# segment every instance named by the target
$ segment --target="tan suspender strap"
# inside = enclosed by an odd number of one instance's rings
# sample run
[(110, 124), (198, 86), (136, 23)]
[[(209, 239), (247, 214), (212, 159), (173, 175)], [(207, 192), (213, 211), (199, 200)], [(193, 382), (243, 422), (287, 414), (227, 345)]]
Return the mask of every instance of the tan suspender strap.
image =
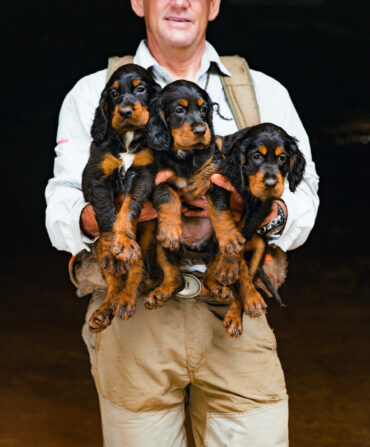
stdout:
[[(245, 59), (239, 56), (222, 56), (221, 60), (232, 76), (226, 76), (220, 73), (220, 79), (229, 105), (238, 128), (239, 129), (260, 123), (260, 118), (257, 100), (252, 79), (250, 74), (249, 67)], [(133, 56), (129, 55), (121, 57), (115, 56), (109, 58), (108, 62), (107, 77), (107, 82), (114, 71), (121, 66), (133, 62)]]
[(131, 55), (121, 57), (117, 56), (110, 57), (108, 60), (108, 65), (107, 72), (106, 81), (107, 83), (109, 79), (115, 70), (117, 69), (121, 66), (126, 64), (133, 63), (134, 57)]
[(249, 67), (245, 59), (237, 55), (235, 56), (224, 56), (220, 58), (222, 62), (231, 74), (231, 77), (220, 74), (221, 83), (222, 83), (225, 95), (237, 125), (238, 129), (255, 125), (260, 123), (260, 117), (258, 105), (253, 82), (250, 74)]

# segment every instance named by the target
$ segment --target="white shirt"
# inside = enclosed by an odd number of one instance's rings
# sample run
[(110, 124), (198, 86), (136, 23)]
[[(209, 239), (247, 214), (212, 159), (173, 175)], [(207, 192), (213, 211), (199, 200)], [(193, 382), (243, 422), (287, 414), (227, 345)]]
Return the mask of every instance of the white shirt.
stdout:
[[(46, 188), (46, 225), (49, 236), (54, 247), (75, 254), (84, 249), (89, 250), (89, 244), (94, 241), (83, 234), (80, 228), (80, 215), (86, 204), (81, 189), (82, 172), (88, 160), (91, 141), (90, 130), (101, 93), (105, 87), (107, 70), (104, 69), (81, 79), (66, 96), (61, 109), (57, 134), (56, 157), (54, 163), (54, 177), (50, 179)], [(270, 122), (282, 127), (286, 132), (299, 140), (299, 148), (303, 153), (307, 163), (303, 180), (294, 194), (286, 187), (282, 198), (287, 205), (288, 215), (286, 226), (280, 238), (273, 242), (285, 251), (296, 248), (305, 242), (313, 226), (316, 217), (319, 201), (317, 194), (319, 180), (312, 160), (309, 139), (286, 89), (276, 80), (260, 72), (251, 70), (251, 75), (254, 85), (260, 112), (261, 122)], [(153, 66), (155, 79), (162, 87), (172, 81), (166, 69), (160, 66), (150, 53), (145, 41), (141, 41), (133, 62), (146, 68)], [(206, 42), (205, 51), (202, 57), (200, 68), (194, 80), (201, 88), (205, 87), (209, 67), (213, 61), (224, 74), (230, 75), (212, 45)], [(218, 102), (222, 116), (233, 118), (224, 94), (219, 76), (212, 73), (208, 81), (207, 91), (213, 102)], [(224, 135), (237, 131), (236, 122), (223, 120), (214, 112), (214, 126), (216, 134)]]

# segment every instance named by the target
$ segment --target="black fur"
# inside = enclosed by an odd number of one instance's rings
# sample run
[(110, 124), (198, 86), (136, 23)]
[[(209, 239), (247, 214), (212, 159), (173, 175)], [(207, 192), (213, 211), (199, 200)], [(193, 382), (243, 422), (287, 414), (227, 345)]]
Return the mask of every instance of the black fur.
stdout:
[[(90, 157), (83, 173), (82, 186), (85, 200), (92, 203), (95, 211), (99, 227), (101, 232), (111, 232), (116, 214), (114, 203), (114, 199), (118, 193), (126, 192), (132, 192), (134, 198), (132, 206), (133, 216), (138, 217), (140, 211), (154, 184), (155, 167), (153, 163), (146, 166), (138, 167), (131, 166), (128, 170), (121, 168), (115, 170), (108, 176), (101, 170), (101, 164), (106, 154), (110, 154), (117, 158), (123, 153), (132, 153), (134, 156), (146, 147), (144, 129), (146, 122), (142, 123), (138, 126), (131, 118), (122, 118), (119, 129), (113, 125), (114, 110), (134, 109), (136, 102), (141, 107), (149, 109), (151, 99), (161, 90), (148, 72), (141, 67), (133, 64), (127, 64), (116, 70), (112, 75), (102, 93), (95, 115), (91, 130), (93, 140), (90, 151)], [(133, 132), (133, 139), (128, 143), (126, 139), (129, 132)], [(136, 78), (141, 83), (136, 87), (132, 84)]]
[[(241, 232), (248, 242), (267, 216), (270, 214), (273, 201), (281, 197), (284, 189), (283, 182), (287, 178), (290, 189), (293, 193), (302, 180), (306, 163), (303, 155), (298, 148), (296, 139), (285, 132), (281, 127), (268, 123), (264, 123), (259, 125), (244, 129), (224, 138), (222, 151), (226, 156), (222, 168), (222, 173), (242, 196), (244, 201), (244, 213), (243, 218), (245, 222)], [(272, 285), (266, 282), (267, 277), (262, 270), (263, 256), (257, 273), (273, 295), (280, 302), (280, 298), (276, 291), (272, 291)], [(260, 180), (258, 189), (251, 183), (255, 178)], [(281, 148), (276, 156), (276, 148)], [(273, 181), (277, 181), (277, 186), (273, 185)], [(267, 250), (267, 240), (265, 239), (266, 248)]]

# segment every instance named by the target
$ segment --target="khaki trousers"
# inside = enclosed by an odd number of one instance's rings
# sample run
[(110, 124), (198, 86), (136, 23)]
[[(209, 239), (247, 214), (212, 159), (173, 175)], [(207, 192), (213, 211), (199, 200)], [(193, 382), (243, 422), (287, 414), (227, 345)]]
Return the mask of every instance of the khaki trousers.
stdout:
[[(227, 306), (197, 298), (175, 298), (170, 300), (160, 309), (149, 311), (144, 308), (143, 303), (139, 298), (135, 316), (128, 321), (121, 321), (115, 318), (110, 327), (98, 334), (91, 334), (86, 323), (83, 328), (83, 336), (89, 351), (93, 375), (99, 395), (105, 447), (183, 447), (187, 445), (184, 423), (184, 403), (189, 391), (188, 400), (193, 433), (196, 446), (219, 447), (223, 446), (248, 447), (288, 447), (288, 400), (283, 373), (277, 354), (275, 337), (264, 316), (256, 319), (244, 317), (244, 334), (238, 339), (231, 339), (223, 329), (222, 322)], [(94, 293), (87, 312), (86, 321), (104, 299), (104, 291)]]

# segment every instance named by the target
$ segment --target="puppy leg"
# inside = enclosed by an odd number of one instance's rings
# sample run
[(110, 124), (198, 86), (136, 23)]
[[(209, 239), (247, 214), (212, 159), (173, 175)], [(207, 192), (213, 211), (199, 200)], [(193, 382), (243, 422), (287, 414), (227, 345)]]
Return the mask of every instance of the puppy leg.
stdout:
[(121, 275), (125, 273), (126, 269), (124, 263), (118, 259), (114, 257), (111, 251), (111, 247), (113, 238), (113, 232), (106, 232), (101, 234), (97, 244), (97, 255), (98, 261), (102, 271), (110, 274)]
[(228, 335), (235, 338), (241, 336), (243, 332), (243, 322), (242, 322), (244, 307), (242, 301), (240, 297), (236, 297), (234, 301), (230, 305), (226, 313), (223, 321), (223, 325)]
[(120, 211), (118, 213), (113, 228), (114, 236), (112, 244), (112, 252), (115, 258), (123, 262), (127, 269), (137, 260), (141, 257), (140, 245), (136, 242), (136, 232), (137, 220), (143, 207), (145, 202), (149, 196), (154, 186), (154, 166), (150, 164), (146, 166), (138, 168), (136, 175), (132, 181), (131, 189), (126, 196)]
[(246, 314), (252, 318), (255, 318), (260, 316), (266, 312), (267, 306), (265, 302), (262, 297), (252, 284), (250, 277), (248, 267), (243, 257), (240, 263), (240, 272), (239, 291), (239, 295), (244, 305), (244, 310)]
[(176, 192), (166, 183), (163, 183), (155, 187), (153, 194), (153, 203), (158, 213), (158, 221), (157, 238), (165, 249), (177, 250), (180, 246), (182, 235), (181, 204), (181, 202)]
[(163, 272), (163, 282), (151, 292), (145, 300), (144, 303), (145, 307), (149, 309), (155, 309), (165, 304), (165, 302), (178, 292), (184, 288), (184, 280), (181, 273), (177, 267), (174, 255), (164, 249), (160, 243), (157, 243), (156, 249), (157, 259), (160, 266)]
[(136, 302), (137, 298), (141, 292), (145, 277), (145, 264), (150, 255), (150, 250), (154, 247), (155, 241), (155, 235), (156, 221), (149, 221), (140, 223), (139, 238), (139, 243), (143, 257), (135, 261), (128, 272), (126, 281), (123, 289), (118, 293), (113, 305), (114, 315), (120, 319), (127, 320), (134, 315), (136, 308)]
[(218, 250), (214, 260), (210, 264), (207, 269), (203, 278), (203, 282), (206, 287), (211, 293), (214, 298), (223, 303), (229, 303), (234, 300), (234, 296), (232, 291), (227, 285), (219, 283), (219, 276), (217, 275), (217, 271), (218, 265), (222, 256)]
[(224, 254), (235, 255), (241, 252), (244, 247), (245, 240), (236, 226), (231, 212), (229, 208), (229, 194), (226, 190), (215, 185), (206, 197), (209, 205), (209, 217), (217, 239), (221, 253)]

